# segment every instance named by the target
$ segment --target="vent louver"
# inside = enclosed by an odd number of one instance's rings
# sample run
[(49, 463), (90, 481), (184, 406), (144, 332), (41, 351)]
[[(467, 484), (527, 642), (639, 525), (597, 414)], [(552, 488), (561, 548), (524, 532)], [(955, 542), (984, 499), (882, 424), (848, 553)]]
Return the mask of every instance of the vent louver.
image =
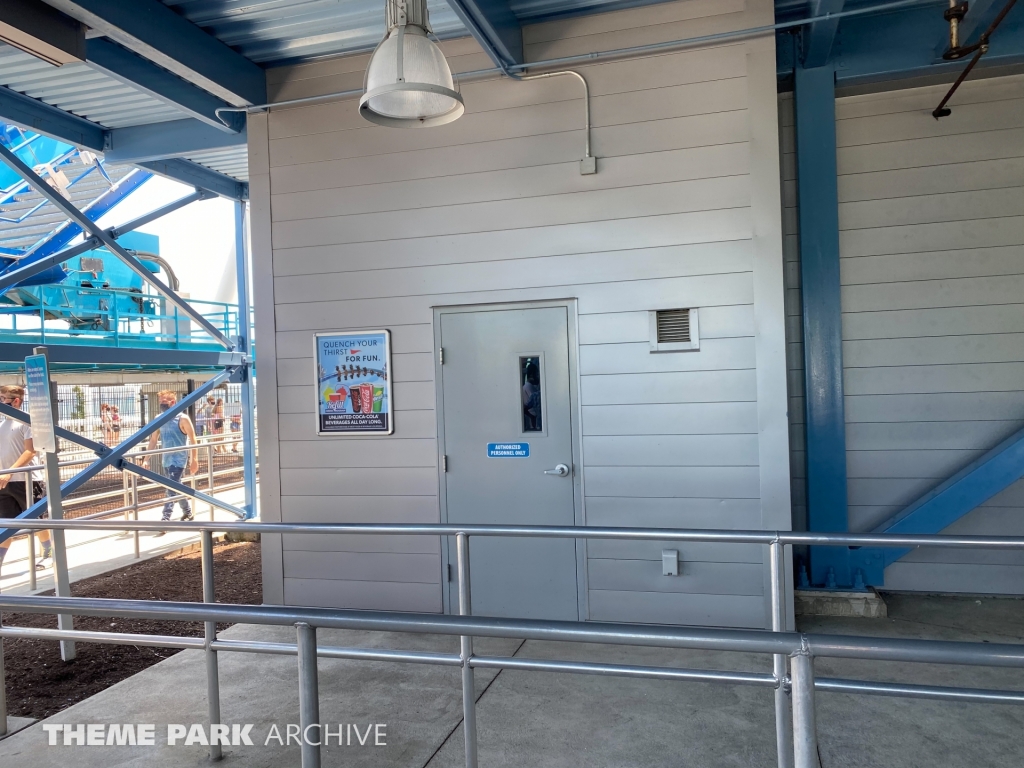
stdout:
[(685, 343), (691, 341), (690, 328), (690, 309), (674, 309), (672, 310), (660, 310), (656, 312), (657, 334), (657, 340), (658, 344), (671, 343)]

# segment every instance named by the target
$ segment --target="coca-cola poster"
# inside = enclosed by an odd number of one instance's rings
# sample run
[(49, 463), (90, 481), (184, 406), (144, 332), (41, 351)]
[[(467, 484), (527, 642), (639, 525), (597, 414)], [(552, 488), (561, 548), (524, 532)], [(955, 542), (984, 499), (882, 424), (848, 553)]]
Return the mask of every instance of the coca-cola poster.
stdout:
[(317, 398), (317, 433), (323, 435), (392, 434), (394, 430), (390, 372), (391, 366), (390, 332), (386, 330), (319, 333), (315, 335), (315, 355)]

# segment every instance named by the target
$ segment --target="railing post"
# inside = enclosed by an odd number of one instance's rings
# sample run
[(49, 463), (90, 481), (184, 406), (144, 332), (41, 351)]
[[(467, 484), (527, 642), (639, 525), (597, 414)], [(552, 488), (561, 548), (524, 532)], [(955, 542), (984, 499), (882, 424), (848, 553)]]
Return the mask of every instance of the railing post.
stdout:
[(122, 505), (124, 509), (124, 520), (129, 522), (131, 513), (130, 506), (130, 481), (128, 475), (132, 473), (121, 471), (123, 492)]
[[(3, 639), (0, 635), (0, 737), (6, 736), (7, 732), (7, 708), (5, 686), (5, 675), (3, 645)], [(2, 617), (0, 617), (0, 623), (2, 623)]]
[[(316, 629), (306, 622), (296, 622), (298, 659), (301, 744), (301, 768), (320, 768), (321, 762), (320, 744), (322, 740), (320, 736)], [(318, 728), (315, 740), (309, 735), (312, 727)]]
[[(775, 707), (775, 720), (777, 747), (777, 759), (779, 768), (793, 768), (792, 707), (790, 692), (787, 688), (787, 657), (782, 654), (775, 654), (773, 658), (773, 667), (777, 685), (774, 693)], [(784, 546), (777, 538), (769, 546), (769, 554), (771, 593), (771, 628), (773, 632), (781, 632), (786, 630), (785, 613)]]
[[(462, 688), (464, 719), (465, 757), (466, 768), (477, 768), (478, 761), (474, 669), (470, 664), (473, 654), (473, 638), (463, 634), (460, 638), (460, 655), (462, 663)], [(467, 534), (461, 532), (456, 535), (459, 600), (459, 615), (466, 616), (471, 615), (469, 540)]]
[[(36, 550), (36, 531), (33, 529), (29, 531), (28, 541), (29, 569), (29, 582), (30, 590), (35, 591), (37, 587)], [(34, 500), (32, 490), (33, 485), (32, 480), (32, 472), (24, 473), (26, 492), (26, 509), (30, 508), (33, 504)]]
[[(213, 726), (221, 723), (218, 659), (216, 651), (209, 646), (216, 640), (216, 622), (207, 621), (205, 625), (207, 687), (210, 733), (213, 734)], [(216, 603), (215, 592), (213, 563), (213, 542), (212, 531), (203, 530), (201, 534), (203, 598), (204, 603)], [(210, 761), (219, 761), (222, 757), (222, 749), (220, 743), (211, 739), (210, 752)]]
[(813, 658), (808, 652), (804, 651), (791, 656), (792, 678), (794, 762), (796, 768), (820, 768), (817, 746)]
[[(133, 516), (134, 521), (138, 523), (139, 517), (139, 508), (138, 477), (135, 473), (131, 473), (130, 481), (131, 485)], [(137, 528), (133, 531), (134, 537), (134, 556), (136, 559), (140, 558), (140, 532)]]
[[(208, 440), (207, 445), (208, 471), (208, 484), (209, 494), (213, 497), (215, 480), (214, 473), (214, 456), (213, 445)], [(209, 506), (209, 517), (212, 522), (214, 519), (215, 508), (212, 502)]]

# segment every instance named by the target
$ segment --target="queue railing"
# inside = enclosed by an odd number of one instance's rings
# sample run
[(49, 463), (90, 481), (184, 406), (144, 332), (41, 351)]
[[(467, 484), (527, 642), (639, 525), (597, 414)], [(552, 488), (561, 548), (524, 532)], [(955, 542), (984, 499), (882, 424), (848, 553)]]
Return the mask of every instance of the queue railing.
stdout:
[[(529, 670), (755, 686), (774, 689), (777, 758), (780, 768), (819, 768), (815, 700), (818, 691), (967, 702), (1024, 704), (1024, 692), (817, 677), (815, 658), (839, 658), (1024, 669), (1024, 645), (831, 635), (791, 631), (785, 624), (787, 548), (795, 545), (960, 548), (1024, 550), (1024, 538), (885, 534), (823, 534), (792, 532), (590, 527), (366, 524), (223, 523), (209, 522), (174, 523), (174, 528), (201, 532), (203, 603), (62, 597), (0, 595), (0, 610), (37, 613), (205, 622), (204, 638), (0, 626), (0, 723), (5, 723), (2, 639), (29, 638), (193, 649), (205, 652), (209, 726), (222, 725), (217, 654), (225, 651), (298, 656), (301, 768), (320, 767), (320, 730), (317, 658), (384, 661), (460, 667), (466, 767), (477, 768), (478, 756), (474, 671), (479, 668)], [(532, 620), (473, 616), (471, 607), (470, 536), (540, 537), (755, 544), (766, 547), (770, 573), (771, 630)], [(458, 615), (216, 603), (213, 567), (213, 532), (237, 531), (275, 534), (437, 535), (456, 538)], [(472, 648), (475, 636), (721, 651), (771, 656), (772, 672), (697, 669), (479, 655)], [(322, 628), (459, 636), (459, 654), (318, 645), (316, 633)], [(296, 627), (296, 643), (219, 639), (216, 622)], [(23, 523), (30, 528), (165, 530), (165, 522), (131, 521), (34, 520)], [(222, 758), (221, 743), (210, 743), (210, 759)]]
[[(158, 483), (146, 480), (131, 472), (121, 472), (121, 488), (80, 494), (62, 500), (66, 515), (72, 509), (101, 505), (121, 496), (121, 506), (75, 516), (75, 520), (100, 520), (121, 516), (126, 521), (133, 520), (138, 521), (140, 509), (147, 506), (160, 506), (168, 502), (172, 504), (189, 497), (181, 493), (163, 496), (149, 502), (143, 501), (140, 492), (160, 487)], [(215, 469), (214, 458), (220, 448), (242, 443), (241, 438), (230, 436), (200, 437), (196, 444), (187, 448), (162, 448), (134, 451), (126, 456), (124, 460), (135, 463), (145, 462), (148, 457), (186, 450), (194, 450), (205, 456), (206, 470), (201, 474), (187, 474), (182, 477), (182, 482), (195, 490), (199, 490), (199, 480), (206, 481), (204, 491), (211, 495), (243, 487), (242, 466)], [(28, 587), (33, 591), (38, 588), (38, 568), (36, 558), (36, 529), (19, 525), (28, 541)], [(38, 482), (43, 472), (42, 465), (27, 465), (19, 468), (0, 469), (0, 475), (15, 475), (38, 474), (34, 482)], [(87, 466), (95, 461), (95, 457), (61, 461), (57, 466), (62, 469)], [(141, 558), (140, 530), (132, 530), (134, 558)], [(32, 482), (25, 482), (26, 507), (34, 502)], [(215, 506), (207, 503), (208, 518), (213, 521)], [(0, 522), (0, 528), (9, 526)]]

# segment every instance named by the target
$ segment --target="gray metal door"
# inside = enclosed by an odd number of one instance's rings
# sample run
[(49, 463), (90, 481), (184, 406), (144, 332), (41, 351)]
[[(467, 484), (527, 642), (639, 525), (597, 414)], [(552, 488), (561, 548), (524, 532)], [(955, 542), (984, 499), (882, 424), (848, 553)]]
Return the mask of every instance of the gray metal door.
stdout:
[[(574, 525), (575, 517), (568, 313), (565, 306), (441, 312), (440, 321), (443, 448), (447, 465), (444, 478), (448, 523), (527, 525)], [(570, 620), (578, 620), (576, 541), (572, 539), (481, 537), (470, 538), (472, 610), (475, 615)], [(453, 613), (458, 603), (454, 545), (451, 540), (449, 549), (453, 578), (449, 585)]]

